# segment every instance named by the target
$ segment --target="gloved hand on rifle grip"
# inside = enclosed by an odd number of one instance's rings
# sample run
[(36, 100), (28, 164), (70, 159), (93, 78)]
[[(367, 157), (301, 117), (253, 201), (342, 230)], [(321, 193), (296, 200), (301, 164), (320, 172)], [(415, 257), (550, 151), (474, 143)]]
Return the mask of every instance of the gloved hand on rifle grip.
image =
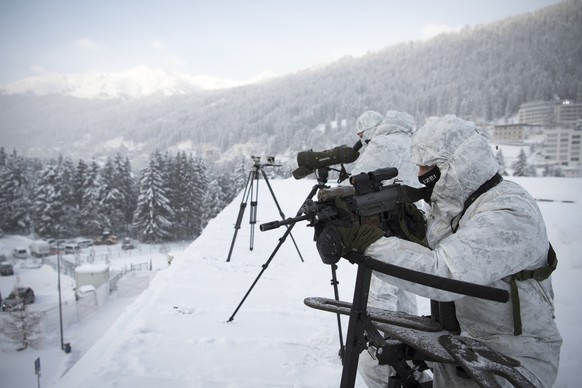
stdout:
[(412, 203), (404, 203), (399, 219), (400, 228), (404, 235), (403, 237), (410, 241), (418, 243), (425, 246), (429, 246), (426, 240), (426, 221), (422, 212)]
[(316, 246), (324, 264), (334, 264), (338, 262), (341, 257), (345, 257), (349, 252), (357, 252), (362, 253), (375, 241), (384, 236), (384, 232), (378, 227), (367, 225), (361, 225), (355, 221), (354, 217), (347, 205), (341, 196), (336, 196), (335, 203), (338, 214), (338, 218), (326, 224), (317, 237)]

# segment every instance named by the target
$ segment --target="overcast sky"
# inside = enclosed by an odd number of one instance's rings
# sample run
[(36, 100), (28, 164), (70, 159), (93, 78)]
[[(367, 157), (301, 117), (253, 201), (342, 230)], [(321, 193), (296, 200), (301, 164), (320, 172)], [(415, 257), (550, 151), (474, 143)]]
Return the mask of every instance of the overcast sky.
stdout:
[(122, 72), (140, 65), (184, 72), (191, 75), (203, 75), (240, 81), (251, 79), (265, 71), (282, 75), (334, 60), (348, 54), (356, 56), (383, 48), (399, 42), (424, 39), (444, 30), (457, 30), (464, 26), (473, 26), (536, 10), (561, 0), (408, 0), (398, 1), (362, 0), (358, 1), (330, 0), (267, 0), (261, 1), (227, 0), (98, 0), (0, 0), (0, 85), (43, 73)]

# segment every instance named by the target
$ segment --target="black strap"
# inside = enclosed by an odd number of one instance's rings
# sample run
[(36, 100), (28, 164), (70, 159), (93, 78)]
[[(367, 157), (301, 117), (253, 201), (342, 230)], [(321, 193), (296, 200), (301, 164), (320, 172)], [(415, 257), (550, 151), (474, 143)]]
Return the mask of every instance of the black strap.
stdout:
[(456, 310), (454, 302), (443, 302), (432, 300), (430, 305), (431, 309), (431, 321), (440, 323), (443, 329), (456, 334), (460, 334), (460, 328), (459, 323), (456, 317)]
[[(514, 325), (514, 335), (522, 335), (522, 325), (520, 309), (520, 304), (518, 288), (516, 282), (532, 279), (542, 281), (548, 278), (557, 266), (557, 259), (556, 254), (550, 243), (548, 254), (548, 266), (538, 268), (534, 270), (523, 270), (511, 276), (510, 284)], [(457, 231), (459, 226), (460, 220), (471, 205), (478, 197), (497, 185), (503, 180), (502, 176), (498, 173), (482, 185), (472, 194), (465, 200), (463, 211), (456, 217), (451, 220), (451, 229), (454, 234)], [(454, 220), (458, 220), (456, 226), (453, 225)]]
[(511, 276), (510, 287), (511, 285), (511, 295), (513, 311), (514, 325), (514, 335), (522, 335), (522, 323), (521, 319), (519, 293), (517, 285), (517, 281), (523, 281), (533, 279), (539, 282), (547, 279), (556, 268), (558, 263), (556, 254), (551, 244), (550, 243), (547, 258), (548, 266), (538, 268), (534, 270), (523, 270)]
[[(502, 176), (498, 172), (495, 175), (483, 184), (472, 194), (468, 197), (464, 204), (463, 211), (456, 217), (451, 220), (451, 229), (454, 234), (457, 231), (459, 226), (460, 220), (462, 218), (466, 211), (477, 198), (489, 190), (497, 185), (503, 180)], [(453, 221), (457, 220), (456, 226), (453, 226)]]

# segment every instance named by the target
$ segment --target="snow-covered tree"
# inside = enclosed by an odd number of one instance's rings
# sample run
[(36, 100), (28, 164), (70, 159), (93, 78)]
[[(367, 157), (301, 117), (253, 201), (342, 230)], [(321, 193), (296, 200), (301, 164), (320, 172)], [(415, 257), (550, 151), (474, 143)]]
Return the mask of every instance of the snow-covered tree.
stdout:
[(209, 220), (213, 218), (224, 208), (225, 204), (223, 193), (217, 179), (213, 179), (208, 186), (207, 192), (205, 194), (204, 221), (204, 227), (208, 222)]
[(232, 202), (244, 188), (247, 183), (249, 176), (249, 171), (246, 166), (245, 160), (243, 159), (235, 164), (229, 164), (218, 173), (217, 180), (219, 185), (222, 190), (223, 207)]
[(517, 159), (512, 166), (514, 171), (513, 174), (515, 176), (527, 176), (528, 174), (528, 166), (527, 157), (523, 149), (521, 149)]
[(73, 179), (73, 183), (74, 203), (79, 208), (83, 207), (82, 199), (83, 201), (83, 189), (86, 178), (87, 180), (88, 166), (84, 160), (80, 159), (76, 167), (75, 172)]
[(557, 165), (559, 166), (554, 166), (553, 171), (553, 176), (558, 177), (564, 177), (564, 172), (561, 166)]
[(162, 156), (158, 150), (151, 155), (148, 166), (143, 170), (140, 181), (140, 185), (137, 206), (134, 217), (133, 228), (139, 239), (146, 242), (158, 242), (171, 239), (173, 230), (172, 220), (174, 216), (174, 212), (170, 206), (167, 183), (164, 179), (164, 173), (161, 167), (163, 163)]
[(79, 208), (76, 202), (76, 195), (74, 181), (75, 181), (76, 169), (71, 159), (59, 156), (57, 163), (57, 167), (56, 172), (59, 176), (58, 180), (62, 186), (60, 188), (63, 206), (63, 210), (66, 216), (61, 221), (61, 227), (72, 235), (79, 235), (79, 230), (78, 226), (79, 222)]
[(0, 147), (0, 168), (2, 168), (6, 163), (7, 156), (5, 151), (4, 147)]
[(191, 207), (193, 199), (190, 192), (190, 187), (192, 179), (191, 169), (188, 163), (188, 158), (184, 152), (178, 152), (174, 160), (171, 164), (171, 168), (168, 175), (170, 180), (168, 185), (173, 188), (170, 194), (170, 207), (174, 210), (173, 227), (173, 233), (175, 238), (184, 240), (190, 238), (189, 231), (192, 231), (191, 211)]
[(117, 233), (125, 228), (125, 217), (123, 212), (124, 202), (125, 198), (118, 185), (117, 172), (113, 160), (109, 157), (101, 170), (101, 188), (99, 204), (98, 208), (100, 213), (103, 217), (104, 223), (103, 227), (107, 228)]
[(67, 236), (71, 232), (64, 229), (63, 225), (66, 217), (65, 207), (63, 201), (62, 190), (62, 185), (58, 174), (56, 165), (47, 165), (41, 173), (41, 175), (37, 182), (36, 189), (33, 196), (33, 207), (35, 231), (41, 236), (51, 236), (62, 237)]
[(100, 204), (103, 189), (99, 166), (96, 160), (93, 160), (91, 164), (89, 165), (82, 184), (81, 193), (80, 220), (79, 220), (81, 233), (87, 236), (100, 235), (105, 227), (109, 227), (107, 217), (101, 213)]
[(0, 226), (4, 231), (8, 231), (16, 233), (28, 233), (30, 228), (31, 223), (29, 210), (31, 202), (29, 191), (29, 178), (24, 158), (20, 157), (15, 151), (7, 157), (2, 150), (2, 155), (0, 159)]
[(20, 309), (6, 313), (3, 319), (4, 323), (4, 327), (3, 330), (7, 337), (11, 339), (16, 346), (16, 350), (20, 351), (28, 348), (28, 346), (37, 346), (42, 339), (42, 313), (37, 311), (31, 311), (26, 304), (22, 309)]
[(115, 184), (122, 194), (123, 198), (121, 205), (121, 210), (123, 214), (125, 226), (125, 230), (127, 234), (130, 234), (130, 226), (132, 222), (134, 210), (135, 210), (137, 198), (136, 187), (132, 171), (131, 164), (128, 158), (124, 158), (119, 152), (114, 159), (115, 169)]
[(208, 220), (207, 215), (205, 212), (207, 205), (207, 194), (209, 190), (209, 186), (207, 172), (207, 166), (201, 158), (190, 158), (189, 163), (191, 167), (191, 177), (188, 190), (192, 199), (190, 205), (191, 227), (191, 235), (194, 239), (200, 235)]

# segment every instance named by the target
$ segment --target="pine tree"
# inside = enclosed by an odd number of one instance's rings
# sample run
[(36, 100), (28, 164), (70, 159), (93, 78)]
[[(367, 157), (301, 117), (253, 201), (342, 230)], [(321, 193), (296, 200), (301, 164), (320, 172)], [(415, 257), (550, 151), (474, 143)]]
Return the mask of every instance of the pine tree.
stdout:
[(123, 213), (126, 234), (130, 234), (130, 228), (132, 221), (137, 199), (136, 187), (131, 167), (131, 164), (128, 158), (123, 159), (122, 155), (118, 153), (115, 158), (114, 162), (116, 171), (115, 176), (115, 184), (119, 189), (123, 197), (120, 211)]
[(81, 233), (86, 236), (99, 235), (103, 232), (103, 229), (109, 226), (107, 218), (100, 211), (100, 203), (102, 196), (102, 185), (99, 165), (94, 159), (89, 166), (82, 185), (81, 192), (82, 198), (81, 200), (82, 204), (80, 208), (80, 225)]
[(119, 179), (117, 179), (117, 174), (113, 160), (111, 158), (107, 158), (105, 165), (101, 170), (101, 186), (100, 199), (98, 209), (104, 220), (103, 228), (107, 228), (117, 233), (125, 228), (125, 219), (123, 211), (124, 201), (124, 197), (118, 185)]
[(514, 176), (527, 176), (528, 172), (528, 168), (527, 157), (523, 149), (521, 149), (517, 159), (513, 165), (514, 172), (513, 173)]
[(83, 225), (83, 216), (82, 210), (84, 206), (83, 200), (84, 186), (87, 176), (89, 167), (84, 160), (80, 159), (78, 162), (74, 172), (72, 184), (72, 202), (75, 206), (76, 222), (76, 228), (79, 232), (79, 234), (83, 234), (85, 231)]
[(5, 167), (7, 156), (4, 147), (0, 147), (0, 167), (1, 169), (4, 165)]
[(2, 152), (0, 167), (0, 226), (4, 231), (8, 231), (16, 233), (28, 233), (31, 225), (29, 210), (31, 202), (29, 195), (29, 178), (24, 158), (20, 157), (14, 149), (12, 154), (7, 156)]
[(73, 190), (74, 200), (73, 198), (75, 204), (79, 209), (83, 208), (83, 189), (86, 178), (87, 180), (88, 169), (88, 165), (84, 160), (80, 159), (77, 165), (73, 179)]
[(218, 175), (218, 183), (223, 193), (222, 198), (223, 202), (222, 207), (226, 206), (234, 200), (244, 188), (247, 183), (249, 174), (247, 171), (244, 159), (242, 159), (238, 164), (226, 166)]
[(172, 224), (171, 220), (175, 214), (169, 204), (169, 198), (166, 181), (161, 167), (163, 163), (162, 156), (158, 150), (151, 155), (149, 165), (143, 171), (140, 181), (140, 186), (137, 206), (134, 217), (133, 227), (135, 232), (142, 241), (149, 242), (157, 242), (169, 240), (172, 235)]
[(552, 175), (552, 169), (549, 163), (545, 163), (544, 168), (542, 175), (542, 176), (547, 177)]
[(20, 351), (24, 350), (30, 345), (34, 347), (38, 346), (43, 337), (42, 334), (42, 330), (43, 316), (41, 312), (29, 310), (28, 305), (23, 305), (23, 308), (5, 313), (3, 330), (7, 337), (11, 339), (16, 344), (16, 350)]
[(205, 194), (204, 221), (203, 227), (205, 227), (209, 221), (217, 215), (224, 207), (225, 202), (223, 197), (223, 193), (221, 189), (217, 179), (213, 179), (210, 183), (207, 191)]
[(174, 231), (173, 234), (175, 238), (183, 240), (190, 238), (188, 231), (191, 227), (191, 223), (189, 219), (189, 208), (192, 198), (189, 197), (188, 188), (192, 179), (190, 166), (188, 164), (187, 155), (183, 152), (178, 152), (172, 164), (169, 173), (169, 185), (172, 189), (170, 196), (170, 207), (174, 210), (173, 227)]
[(72, 235), (78, 235), (80, 231), (79, 226), (79, 209), (76, 202), (75, 184), (74, 184), (76, 171), (72, 160), (59, 156), (57, 164), (56, 172), (58, 176), (58, 180), (62, 186), (60, 189), (63, 203), (63, 211), (66, 216), (62, 220), (61, 227)]
[(189, 163), (191, 167), (191, 177), (188, 190), (191, 200), (189, 208), (189, 212), (191, 216), (191, 234), (192, 238), (198, 237), (202, 232), (207, 223), (207, 219), (205, 211), (208, 205), (207, 200), (207, 194), (209, 190), (209, 186), (207, 174), (207, 167), (202, 158), (191, 158)]
[(45, 236), (68, 237), (69, 232), (62, 227), (66, 216), (61, 190), (62, 186), (57, 170), (57, 166), (48, 164), (42, 172), (37, 184), (34, 194), (34, 198), (33, 207), (35, 231), (41, 236)]
[(189, 156), (184, 152), (179, 152), (172, 163), (166, 163), (170, 170), (169, 175), (170, 179), (169, 186), (171, 190), (169, 194), (170, 198), (170, 205), (174, 212), (173, 227), (174, 225), (174, 237), (183, 240), (188, 240), (193, 239), (201, 234), (205, 221), (204, 213), (207, 206), (205, 199), (208, 184), (206, 174), (206, 165), (202, 159)]

